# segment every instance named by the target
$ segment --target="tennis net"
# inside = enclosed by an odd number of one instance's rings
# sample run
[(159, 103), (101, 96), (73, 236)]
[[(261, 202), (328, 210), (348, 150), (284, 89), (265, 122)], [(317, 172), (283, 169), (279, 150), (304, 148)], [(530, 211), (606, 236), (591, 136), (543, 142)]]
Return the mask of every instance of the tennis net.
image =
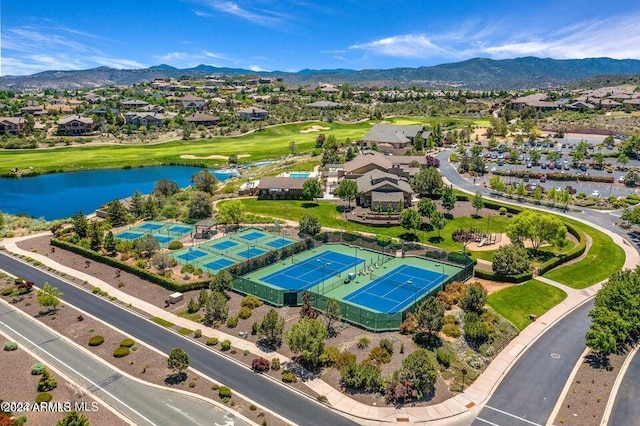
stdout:
[(377, 281), (376, 285), (380, 285), (391, 288), (403, 288), (409, 290), (413, 292), (422, 290), (423, 288), (422, 282), (419, 284), (417, 284), (411, 280), (403, 281), (394, 280), (383, 276), (378, 276), (372, 273), (371, 272), (370, 277), (371, 281)]
[(202, 245), (198, 247), (208, 252), (214, 254), (222, 256), (227, 257), (238, 262), (243, 262), (247, 260), (247, 259), (240, 256), (221, 251), (222, 250), (217, 250), (213, 248), (210, 246), (204, 245)]

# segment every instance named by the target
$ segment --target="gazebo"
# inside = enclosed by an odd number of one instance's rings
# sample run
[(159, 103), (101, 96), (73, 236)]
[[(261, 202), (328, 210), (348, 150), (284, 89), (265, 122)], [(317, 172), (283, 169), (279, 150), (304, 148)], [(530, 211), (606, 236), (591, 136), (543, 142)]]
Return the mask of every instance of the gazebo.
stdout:
[(197, 239), (209, 239), (217, 233), (217, 219), (207, 219), (199, 221), (195, 224), (195, 233), (194, 237)]

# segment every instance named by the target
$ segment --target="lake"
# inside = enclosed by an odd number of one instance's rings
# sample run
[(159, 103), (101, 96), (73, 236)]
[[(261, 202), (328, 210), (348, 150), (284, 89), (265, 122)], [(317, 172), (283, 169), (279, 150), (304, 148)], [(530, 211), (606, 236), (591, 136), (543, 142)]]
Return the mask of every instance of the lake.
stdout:
[[(0, 178), (0, 211), (12, 214), (25, 214), (29, 216), (51, 220), (69, 217), (80, 211), (86, 214), (94, 212), (96, 208), (116, 198), (120, 199), (130, 197), (137, 189), (144, 194), (151, 192), (156, 182), (162, 179), (174, 180), (181, 188), (189, 186), (191, 176), (204, 169), (198, 167), (180, 166), (153, 166), (140, 168), (98, 170), (51, 174), (18, 178)], [(210, 170), (221, 182), (233, 176), (236, 172)]]

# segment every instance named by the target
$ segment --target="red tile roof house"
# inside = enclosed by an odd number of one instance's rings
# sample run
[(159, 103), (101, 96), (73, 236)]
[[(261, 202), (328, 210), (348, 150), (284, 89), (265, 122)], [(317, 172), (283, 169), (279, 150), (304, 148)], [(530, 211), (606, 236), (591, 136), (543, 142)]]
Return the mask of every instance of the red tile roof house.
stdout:
[(264, 120), (268, 118), (269, 114), (266, 110), (256, 107), (249, 107), (238, 110), (238, 113), (240, 120)]
[(20, 134), (24, 131), (25, 119), (21, 117), (0, 117), (0, 135), (3, 135), (7, 133), (13, 134), (15, 135)]
[(86, 135), (92, 133), (94, 129), (94, 123), (91, 118), (83, 117), (72, 115), (63, 118), (57, 121), (58, 129), (58, 133), (62, 135), (76, 136), (81, 135)]
[(261, 177), (258, 186), (257, 184), (258, 196), (261, 199), (279, 199), (283, 200), (288, 199), (301, 199), (303, 196), (303, 184), (310, 179), (301, 178), (279, 177)]

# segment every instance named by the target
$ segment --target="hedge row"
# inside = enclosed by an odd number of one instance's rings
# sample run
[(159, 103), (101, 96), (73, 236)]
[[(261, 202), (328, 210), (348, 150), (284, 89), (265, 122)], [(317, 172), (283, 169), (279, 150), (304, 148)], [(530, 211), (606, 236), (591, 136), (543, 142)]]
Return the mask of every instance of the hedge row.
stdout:
[(559, 257), (555, 257), (546, 262), (539, 267), (539, 275), (542, 275), (550, 270), (555, 268), (580, 256), (586, 251), (586, 238), (581, 232), (571, 226), (572, 225), (565, 224), (568, 232), (578, 240), (578, 245), (564, 255)]
[(514, 283), (521, 283), (530, 280), (533, 276), (533, 272), (526, 272), (521, 274), (515, 275), (506, 275), (496, 274), (492, 272), (476, 269), (474, 275), (475, 277), (488, 280), (495, 281)]
[(501, 170), (497, 170), (493, 172), (493, 174), (499, 176), (507, 176), (515, 178), (521, 178), (528, 177), (534, 179), (539, 179), (543, 176), (550, 180), (561, 181), (585, 181), (606, 183), (610, 183), (614, 182), (614, 176), (588, 175), (579, 175), (570, 173), (552, 172), (544, 173), (540, 172), (518, 171), (512, 171), (510, 172)]
[(123, 271), (131, 273), (141, 278), (159, 285), (170, 290), (183, 292), (208, 288), (210, 282), (206, 281), (202, 281), (186, 284), (179, 284), (168, 279), (139, 268), (111, 257), (101, 255), (101, 254), (86, 248), (58, 239), (51, 239), (51, 245), (70, 251), (90, 259), (119, 269)]

